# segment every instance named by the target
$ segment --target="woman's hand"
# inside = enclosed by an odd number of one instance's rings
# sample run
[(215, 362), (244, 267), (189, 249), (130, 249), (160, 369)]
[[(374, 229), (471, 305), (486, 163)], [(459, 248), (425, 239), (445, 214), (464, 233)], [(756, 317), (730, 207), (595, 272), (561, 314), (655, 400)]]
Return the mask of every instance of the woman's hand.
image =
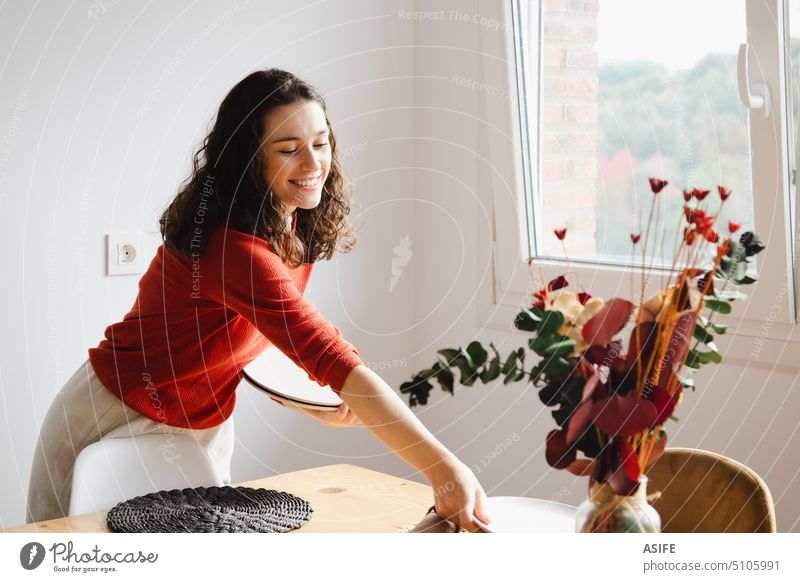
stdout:
[(472, 519), (473, 515), (487, 525), (490, 521), (484, 510), (487, 504), (485, 493), (472, 471), (460, 461), (454, 460), (445, 463), (433, 470), (428, 477), (434, 492), (434, 504), (436, 512), (440, 517), (451, 521), (472, 532), (482, 531)]
[(286, 401), (285, 406), (296, 411), (301, 412), (314, 418), (318, 421), (326, 425), (334, 427), (348, 427), (362, 424), (361, 421), (344, 401), (335, 411), (328, 411), (309, 409)]
[(339, 396), (355, 410), (364, 424), (383, 444), (412, 467), (424, 475), (432, 485), (435, 500), (434, 509), (441, 518), (448, 519), (469, 531), (481, 531), (472, 519), (473, 515), (486, 524), (490, 518), (485, 513), (486, 495), (471, 470), (454, 456), (420, 421), (391, 387), (366, 365), (359, 365), (349, 373)]

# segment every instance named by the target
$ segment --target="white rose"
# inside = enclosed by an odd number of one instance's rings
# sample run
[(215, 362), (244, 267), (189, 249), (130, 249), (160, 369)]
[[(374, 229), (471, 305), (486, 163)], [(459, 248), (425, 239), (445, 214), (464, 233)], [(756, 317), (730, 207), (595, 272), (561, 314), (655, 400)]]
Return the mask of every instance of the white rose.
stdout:
[[(641, 314), (637, 311), (637, 321), (642, 322), (649, 322), (659, 320), (662, 312), (671, 304), (677, 301), (678, 285), (672, 284), (667, 287), (666, 293), (660, 292), (655, 296), (646, 301), (642, 306), (640, 310)], [(686, 309), (695, 309), (699, 304), (701, 310), (704, 303), (704, 299), (701, 292), (693, 286), (689, 287), (689, 300), (690, 306)], [(673, 321), (681, 316), (681, 312), (675, 312), (672, 317)]]
[(560, 311), (564, 317), (564, 322), (558, 331), (559, 334), (574, 339), (576, 343), (570, 356), (577, 356), (589, 347), (582, 337), (582, 328), (584, 324), (601, 310), (605, 302), (599, 298), (589, 298), (584, 306), (580, 302), (577, 293), (570, 291), (562, 291), (557, 297), (549, 302), (548, 310)]
[(572, 321), (582, 308), (577, 293), (570, 291), (561, 291), (551, 302), (548, 309), (552, 310), (559, 311), (564, 315), (565, 320), (569, 320)]

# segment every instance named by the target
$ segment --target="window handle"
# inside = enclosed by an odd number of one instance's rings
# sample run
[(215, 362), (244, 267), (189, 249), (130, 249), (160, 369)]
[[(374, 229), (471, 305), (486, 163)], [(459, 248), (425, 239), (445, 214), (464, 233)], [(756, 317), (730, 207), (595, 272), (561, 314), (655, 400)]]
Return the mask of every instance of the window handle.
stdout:
[(763, 118), (767, 118), (770, 113), (770, 94), (769, 87), (764, 83), (758, 83), (751, 86), (749, 76), (749, 61), (750, 45), (746, 43), (742, 43), (739, 48), (737, 69), (738, 75), (738, 86), (740, 99), (744, 106), (750, 109), (760, 109)]

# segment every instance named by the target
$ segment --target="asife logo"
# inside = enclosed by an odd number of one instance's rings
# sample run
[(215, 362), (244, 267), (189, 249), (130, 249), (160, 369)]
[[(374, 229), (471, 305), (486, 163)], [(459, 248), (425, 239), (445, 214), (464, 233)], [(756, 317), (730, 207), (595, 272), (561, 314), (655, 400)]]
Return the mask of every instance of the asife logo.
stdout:
[(32, 570), (37, 568), (43, 562), (46, 553), (43, 545), (37, 542), (30, 542), (23, 546), (20, 552), (20, 562), (22, 567), (27, 570)]

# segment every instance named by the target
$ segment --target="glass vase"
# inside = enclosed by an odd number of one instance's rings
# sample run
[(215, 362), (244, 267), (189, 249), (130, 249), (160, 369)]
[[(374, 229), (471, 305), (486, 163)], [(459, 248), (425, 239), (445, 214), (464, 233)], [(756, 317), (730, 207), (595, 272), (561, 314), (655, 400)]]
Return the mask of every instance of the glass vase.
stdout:
[(607, 483), (593, 483), (590, 487), (589, 497), (578, 507), (576, 515), (576, 531), (584, 533), (659, 533), (661, 528), (661, 520), (657, 511), (649, 504), (646, 491), (647, 477), (640, 477), (639, 486), (633, 495), (617, 495)]

